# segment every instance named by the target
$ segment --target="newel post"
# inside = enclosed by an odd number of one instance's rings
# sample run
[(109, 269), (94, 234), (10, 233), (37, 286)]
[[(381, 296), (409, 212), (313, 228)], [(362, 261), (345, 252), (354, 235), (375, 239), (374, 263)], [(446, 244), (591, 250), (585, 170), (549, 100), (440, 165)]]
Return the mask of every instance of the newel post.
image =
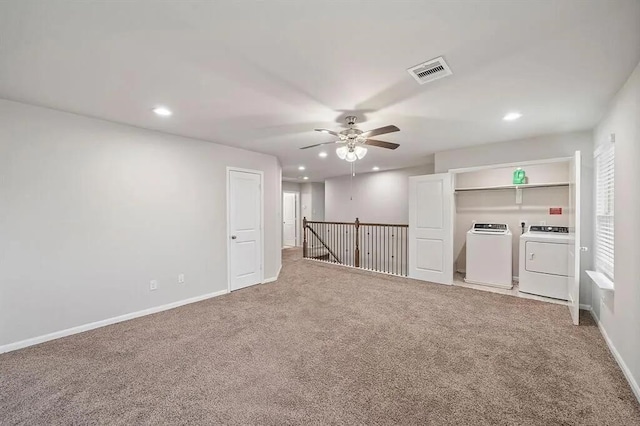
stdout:
[(355, 225), (355, 251), (354, 255), (355, 257), (354, 262), (354, 266), (356, 267), (360, 267), (360, 258), (359, 237), (359, 227), (360, 225), (359, 218), (356, 218)]
[(306, 258), (307, 256), (307, 221), (306, 217), (303, 217), (303, 258)]

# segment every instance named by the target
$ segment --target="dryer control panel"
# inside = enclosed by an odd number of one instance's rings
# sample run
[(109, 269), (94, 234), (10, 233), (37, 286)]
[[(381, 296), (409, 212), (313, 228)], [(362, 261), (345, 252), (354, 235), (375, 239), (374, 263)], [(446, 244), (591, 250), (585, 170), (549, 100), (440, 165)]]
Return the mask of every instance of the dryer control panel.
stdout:
[(557, 233), (569, 234), (569, 227), (549, 226), (535, 225), (531, 225), (529, 228), (529, 232), (536, 232)]

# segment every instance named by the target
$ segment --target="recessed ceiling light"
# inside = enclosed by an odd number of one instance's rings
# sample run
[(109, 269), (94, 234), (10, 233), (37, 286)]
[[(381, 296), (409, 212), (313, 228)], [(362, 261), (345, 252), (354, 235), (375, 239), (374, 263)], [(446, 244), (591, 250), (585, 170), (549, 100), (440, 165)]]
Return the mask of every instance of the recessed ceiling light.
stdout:
[(305, 168), (304, 166), (300, 166), (299, 165), (298, 170), (302, 171), (306, 169)]
[(505, 121), (513, 121), (518, 119), (522, 117), (522, 114), (518, 112), (512, 112), (507, 114), (503, 117), (504, 122)]
[(318, 157), (325, 158), (328, 156), (327, 152), (323, 151), (318, 154), (320, 156)]
[(157, 115), (162, 116), (170, 116), (172, 115), (172, 111), (165, 107), (158, 106), (158, 107), (153, 108), (153, 112)]
[(375, 166), (371, 169), (374, 171), (378, 171), (381, 169), (377, 166)]
[(304, 176), (303, 179), (303, 180), (307, 180), (310, 178), (308, 176)]

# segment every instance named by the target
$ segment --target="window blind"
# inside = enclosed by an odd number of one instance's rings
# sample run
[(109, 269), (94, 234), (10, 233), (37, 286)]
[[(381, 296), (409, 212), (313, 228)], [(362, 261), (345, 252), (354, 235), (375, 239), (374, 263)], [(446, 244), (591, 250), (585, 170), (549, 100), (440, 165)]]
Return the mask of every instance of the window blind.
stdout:
[(596, 171), (596, 210), (595, 261), (596, 271), (601, 272), (613, 280), (614, 276), (614, 162), (614, 144), (611, 143), (596, 151), (595, 155)]

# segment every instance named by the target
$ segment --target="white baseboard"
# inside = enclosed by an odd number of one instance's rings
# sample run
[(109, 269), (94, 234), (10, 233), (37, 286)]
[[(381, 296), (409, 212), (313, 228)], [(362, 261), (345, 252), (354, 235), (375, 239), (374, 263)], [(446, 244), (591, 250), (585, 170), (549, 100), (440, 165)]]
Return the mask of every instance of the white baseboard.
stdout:
[(581, 304), (579, 304), (579, 309), (581, 310), (585, 310), (591, 312), (592, 310), (592, 309), (591, 305)]
[(226, 289), (220, 291), (211, 293), (158, 306), (94, 322), (78, 326), (36, 337), (0, 346), (0, 353), (4, 353), (16, 350), (64, 337), (106, 326), (148, 315), (168, 310), (185, 305), (201, 301), (229, 293)]
[(610, 339), (606, 331), (602, 325), (600, 321), (595, 314), (591, 310), (591, 315), (596, 322), (600, 331), (612, 354), (619, 366), (628, 382), (636, 398), (640, 403), (640, 387), (638, 383), (632, 375), (629, 369)]
[(278, 278), (280, 274), (282, 267), (282, 263), (275, 277), (273, 277), (267, 278), (263, 280), (263, 284), (269, 283), (277, 281)]

